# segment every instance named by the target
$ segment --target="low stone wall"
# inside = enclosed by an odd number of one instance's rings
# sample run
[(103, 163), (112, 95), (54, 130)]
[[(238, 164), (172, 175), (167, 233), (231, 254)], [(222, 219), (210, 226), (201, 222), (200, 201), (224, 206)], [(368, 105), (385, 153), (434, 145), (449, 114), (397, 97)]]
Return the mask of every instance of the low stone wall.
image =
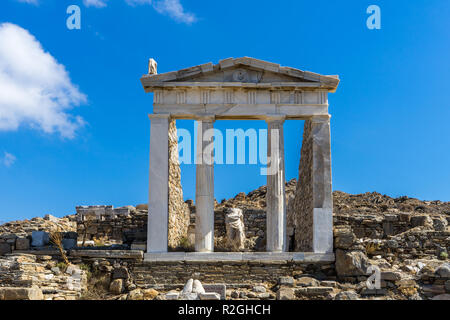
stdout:
[(189, 279), (193, 277), (205, 283), (226, 283), (230, 288), (246, 284), (265, 283), (270, 283), (274, 285), (278, 282), (281, 277), (295, 277), (305, 273), (313, 273), (320, 270), (325, 279), (335, 279), (334, 264), (329, 263), (325, 264), (317, 263), (313, 264), (296, 263), (291, 261), (275, 261), (262, 263), (258, 261), (228, 262), (188, 262), (145, 262), (134, 265), (131, 269), (135, 283), (139, 286), (146, 287), (151, 287), (165, 285), (183, 284)]
[(16, 254), (0, 257), (0, 289), (2, 297), (0, 300), (7, 300), (12, 299), (17, 300), (36, 300), (40, 299), (51, 300), (72, 300), (79, 299), (87, 289), (87, 277), (86, 272), (75, 266), (71, 266), (63, 269), (57, 265), (57, 261), (50, 256), (44, 255), (38, 256), (30, 254)]
[(134, 242), (141, 243), (145, 243), (147, 236), (147, 210), (137, 210), (135, 209), (128, 214), (120, 215), (109, 215), (107, 214), (95, 216), (95, 219), (79, 220), (77, 224), (78, 241), (82, 242), (83, 240), (90, 241), (95, 239), (97, 241), (97, 245), (105, 245), (126, 243), (131, 245)]

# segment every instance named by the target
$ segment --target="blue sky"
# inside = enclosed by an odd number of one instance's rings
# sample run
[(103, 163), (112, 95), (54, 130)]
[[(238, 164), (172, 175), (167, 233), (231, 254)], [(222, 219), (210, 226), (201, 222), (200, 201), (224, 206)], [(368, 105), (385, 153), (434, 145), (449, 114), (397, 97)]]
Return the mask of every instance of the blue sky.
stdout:
[[(450, 2), (439, 0), (394, 1), (362, 0), (332, 1), (245, 1), (157, 0), (153, 1), (119, 0), (100, 1), (86, 0), (2, 0), (0, 6), (0, 56), (9, 58), (0, 63), (0, 221), (40, 216), (49, 213), (60, 216), (73, 213), (76, 205), (100, 204), (131, 205), (147, 202), (148, 182), (149, 121), (146, 115), (152, 111), (152, 96), (143, 92), (139, 79), (147, 70), (148, 57), (157, 59), (159, 73), (175, 70), (229, 57), (249, 56), (323, 74), (338, 74), (342, 80), (337, 92), (329, 97), (332, 129), (333, 189), (353, 193), (375, 191), (393, 196), (405, 195), (432, 200), (450, 201), (450, 125), (450, 91), (447, 84), (450, 77)], [(218, 200), (231, 197), (241, 191), (247, 192), (265, 184), (265, 177), (259, 175), (259, 165), (215, 165), (215, 195)], [(285, 125), (286, 179), (297, 178), (303, 125), (302, 121), (289, 121)], [(195, 177), (194, 165), (182, 165), (185, 199), (194, 198)], [(382, 30), (368, 30), (366, 9), (371, 3), (381, 7)], [(66, 9), (71, 3), (81, 7), (81, 30), (68, 30)], [(216, 128), (265, 128), (265, 123), (256, 121), (217, 121)], [(193, 130), (193, 121), (178, 121), (178, 127)]]

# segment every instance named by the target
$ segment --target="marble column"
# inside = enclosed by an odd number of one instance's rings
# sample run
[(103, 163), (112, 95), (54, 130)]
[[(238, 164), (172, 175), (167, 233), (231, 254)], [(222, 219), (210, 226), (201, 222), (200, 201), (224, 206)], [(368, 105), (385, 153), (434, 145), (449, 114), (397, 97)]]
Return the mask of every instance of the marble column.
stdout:
[(201, 117), (197, 118), (197, 125), (196, 170), (196, 214), (195, 237), (195, 251), (200, 252), (214, 252), (214, 169), (212, 149), (213, 139), (212, 130), (215, 116), (209, 117)]
[(268, 126), (268, 156), (267, 189), (266, 202), (267, 230), (266, 234), (267, 242), (266, 247), (268, 252), (282, 252), (287, 251), (286, 245), (287, 245), (285, 234), (286, 230), (285, 186), (285, 172), (284, 149), (284, 141), (283, 126), (285, 117), (273, 116), (266, 119)]
[(320, 117), (314, 117), (311, 119), (312, 151), (312, 178), (313, 200), (313, 252), (322, 253), (333, 252), (333, 210), (332, 187), (331, 158), (330, 116), (324, 116)]
[(151, 122), (150, 137), (149, 195), (148, 214), (148, 225), (147, 248), (147, 252), (151, 253), (168, 252), (168, 169), (169, 165), (168, 158), (169, 153), (168, 148), (168, 135), (170, 115), (152, 114), (149, 117)]

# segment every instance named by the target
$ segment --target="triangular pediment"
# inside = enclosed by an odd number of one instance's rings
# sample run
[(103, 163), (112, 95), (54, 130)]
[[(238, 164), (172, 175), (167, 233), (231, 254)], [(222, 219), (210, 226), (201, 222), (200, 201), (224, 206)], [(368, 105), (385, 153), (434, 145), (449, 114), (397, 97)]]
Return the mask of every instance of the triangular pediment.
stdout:
[(170, 82), (177, 86), (183, 83), (229, 83), (256, 84), (260, 85), (267, 84), (297, 84), (301, 83), (310, 84), (318, 84), (316, 85), (334, 92), (339, 82), (338, 76), (326, 76), (289, 67), (283, 67), (277, 64), (248, 57), (242, 58), (230, 58), (219, 61), (219, 64), (208, 63), (176, 71), (159, 74), (150, 74), (144, 75), (141, 79), (142, 84), (147, 91), (152, 91), (148, 89), (159, 87), (162, 85), (166, 87)]

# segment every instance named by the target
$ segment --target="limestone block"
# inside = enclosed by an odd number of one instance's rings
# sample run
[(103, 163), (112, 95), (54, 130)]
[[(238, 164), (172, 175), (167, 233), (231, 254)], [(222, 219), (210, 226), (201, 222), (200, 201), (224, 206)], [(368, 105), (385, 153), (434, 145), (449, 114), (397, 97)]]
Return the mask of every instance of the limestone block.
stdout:
[(0, 288), (0, 300), (44, 300), (44, 297), (42, 292), (43, 291), (38, 288), (20, 288), (2, 287), (4, 288)]
[(443, 264), (437, 268), (435, 272), (439, 277), (444, 278), (450, 278), (450, 265), (449, 263), (445, 263)]
[(336, 251), (336, 271), (339, 276), (359, 276), (366, 275), (366, 272), (369, 265), (369, 261), (367, 257), (364, 253), (358, 251), (348, 252), (338, 249)]
[(70, 250), (76, 247), (77, 245), (77, 240), (75, 239), (62, 239), (62, 244), (64, 249), (66, 250)]
[(5, 254), (11, 253), (11, 246), (7, 243), (0, 243), (0, 256), (4, 255)]
[(237, 208), (227, 208), (226, 211), (225, 220), (227, 236), (227, 244), (231, 249), (233, 251), (239, 251), (244, 249), (245, 241), (245, 230), (244, 221), (243, 217), (242, 210)]
[(281, 277), (278, 282), (280, 286), (285, 286), (290, 287), (294, 286), (294, 279), (293, 277), (285, 276), (286, 277)]
[(208, 292), (210, 293), (200, 293), (199, 296), (200, 300), (221, 300), (221, 298), (220, 294), (212, 292)]
[(123, 279), (114, 279), (110, 284), (109, 291), (114, 294), (117, 295), (121, 294), (124, 290), (124, 283)]
[(446, 300), (444, 301), (450, 300), (450, 294), (442, 294), (435, 296), (431, 299), (434, 300)]
[(178, 299), (180, 295), (178, 292), (174, 291), (166, 293), (165, 298), (167, 300), (178, 300)]
[(49, 235), (47, 232), (41, 231), (33, 231), (32, 234), (32, 246), (35, 247), (41, 247), (49, 244)]
[(276, 295), (276, 299), (279, 300), (294, 300), (295, 298), (295, 293), (293, 289), (291, 288), (281, 288), (277, 291)]
[(204, 288), (207, 293), (215, 293), (219, 294), (222, 300), (225, 300), (226, 298), (226, 285), (224, 284), (203, 284)]

